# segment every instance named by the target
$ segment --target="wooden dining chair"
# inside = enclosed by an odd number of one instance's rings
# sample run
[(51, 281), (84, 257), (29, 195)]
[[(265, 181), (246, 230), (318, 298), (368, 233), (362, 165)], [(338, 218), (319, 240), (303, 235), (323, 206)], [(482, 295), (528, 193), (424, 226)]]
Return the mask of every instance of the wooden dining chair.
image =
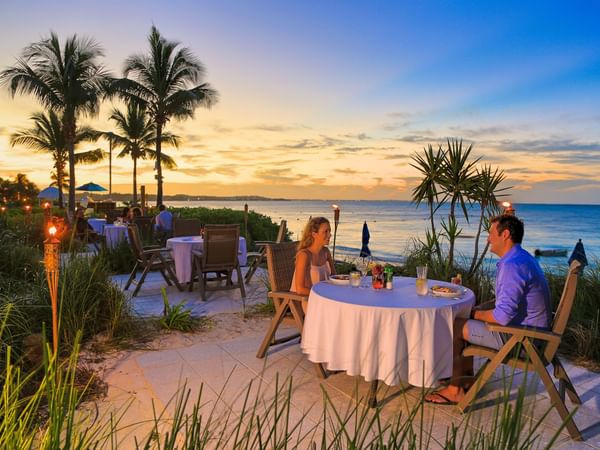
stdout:
[(275, 241), (255, 241), (254, 244), (257, 249), (257, 251), (247, 253), (247, 257), (251, 260), (244, 278), (246, 284), (248, 284), (252, 278), (258, 267), (262, 264), (265, 259), (266, 251), (266, 244), (281, 243), (285, 239), (287, 230), (287, 224), (286, 220), (282, 220), (279, 227)]
[(134, 297), (137, 295), (149, 271), (154, 270), (159, 270), (169, 287), (174, 283), (180, 292), (184, 290), (179, 283), (175, 273), (174, 262), (170, 255), (170, 250), (166, 248), (162, 248), (158, 246), (143, 246), (139, 231), (137, 225), (133, 224), (129, 224), (127, 228), (128, 235), (131, 248), (136, 258), (136, 263), (123, 290), (128, 290), (129, 286), (134, 282), (139, 269), (143, 269), (140, 279), (136, 283), (136, 287), (132, 295)]
[[(557, 351), (566, 327), (572, 308), (576, 292), (578, 275), (581, 269), (581, 263), (574, 260), (569, 269), (559, 304), (553, 319), (551, 330), (547, 331), (521, 326), (504, 326), (493, 324), (488, 324), (488, 330), (503, 333), (510, 336), (502, 348), (498, 350), (476, 345), (468, 345), (463, 351), (463, 356), (473, 356), (482, 357), (487, 360), (479, 370), (475, 382), (458, 404), (458, 408), (465, 413), (472, 406), (477, 394), (490, 378), (500, 364), (507, 364), (514, 368), (526, 371), (534, 371), (538, 374), (550, 396), (552, 404), (557, 410), (571, 437), (575, 440), (583, 440), (582, 436), (565, 404), (565, 391), (572, 403), (579, 405), (581, 401), (573, 385), (557, 355)], [(555, 377), (560, 382), (557, 389), (546, 368), (551, 363), (553, 367)]]
[[(203, 250), (192, 250), (193, 259), (192, 274), (190, 285), (190, 292), (197, 277), (202, 299), (206, 301), (206, 292), (211, 291), (233, 289), (240, 289), (244, 310), (246, 294), (238, 258), (239, 242), (239, 225), (207, 225), (204, 230)], [(208, 285), (212, 281), (218, 281), (217, 285)], [(236, 279), (234, 283), (232, 274), (236, 271)], [(214, 273), (214, 277), (209, 276)]]
[[(270, 289), (268, 295), (273, 301), (275, 312), (268, 329), (257, 353), (257, 358), (264, 358), (270, 346), (277, 345), (301, 337), (304, 321), (303, 303), (308, 302), (308, 296), (298, 294), (290, 291), (295, 268), (295, 257), (298, 243), (292, 242), (283, 242), (281, 243), (266, 243), (265, 248)], [(292, 324), (298, 332), (280, 338), (276, 337), (277, 330), (282, 323)], [(314, 364), (320, 378), (326, 378), (326, 372), (321, 364)]]
[(191, 219), (173, 218), (173, 237), (190, 236), (199, 236), (201, 233), (201, 229), (203, 224), (200, 219)]

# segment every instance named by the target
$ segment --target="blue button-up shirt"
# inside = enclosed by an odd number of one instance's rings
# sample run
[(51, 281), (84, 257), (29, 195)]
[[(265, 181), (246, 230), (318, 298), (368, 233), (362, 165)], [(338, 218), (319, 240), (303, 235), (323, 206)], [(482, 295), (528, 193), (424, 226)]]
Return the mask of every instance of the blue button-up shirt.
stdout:
[(535, 258), (516, 243), (497, 263), (496, 292), (496, 301), (493, 316), (500, 325), (523, 325), (541, 328), (549, 328), (551, 319), (551, 310), (549, 286), (542, 270)]

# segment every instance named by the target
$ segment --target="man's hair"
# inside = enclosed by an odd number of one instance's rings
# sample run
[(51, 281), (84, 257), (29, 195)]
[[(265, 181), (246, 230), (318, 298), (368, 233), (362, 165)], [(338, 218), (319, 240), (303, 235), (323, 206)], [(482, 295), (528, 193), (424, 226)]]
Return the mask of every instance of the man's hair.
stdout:
[(523, 239), (524, 233), (524, 223), (520, 219), (513, 215), (509, 214), (504, 214), (493, 217), (490, 221), (490, 224), (496, 223), (496, 229), (500, 235), (504, 230), (508, 230), (512, 241), (516, 244), (521, 244)]
[(160, 204), (158, 208), (160, 212), (161, 211), (164, 211), (166, 207), (165, 206), (164, 204)]

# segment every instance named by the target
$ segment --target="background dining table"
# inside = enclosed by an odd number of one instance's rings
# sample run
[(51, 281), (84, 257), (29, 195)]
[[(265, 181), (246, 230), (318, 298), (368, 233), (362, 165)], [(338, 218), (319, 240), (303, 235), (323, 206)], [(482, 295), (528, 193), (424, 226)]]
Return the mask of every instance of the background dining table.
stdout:
[(89, 218), (88, 221), (89, 225), (93, 228), (95, 232), (102, 235), (104, 230), (104, 226), (106, 225), (106, 219), (98, 218)]
[[(203, 238), (200, 236), (184, 236), (171, 238), (167, 240), (166, 247), (172, 250), (172, 257), (174, 261), (177, 279), (181, 283), (187, 283), (191, 280), (192, 266), (192, 249), (202, 250), (203, 246)], [(247, 262), (247, 249), (245, 237), (240, 237), (239, 242), (238, 259), (240, 266), (245, 266)]]
[(106, 239), (106, 245), (110, 248), (114, 248), (118, 246), (122, 241), (127, 239), (127, 225), (122, 225), (114, 224), (112, 225), (104, 225), (103, 229), (103, 233)]
[(399, 277), (394, 279), (394, 286), (392, 290), (334, 284), (330, 281), (321, 282), (315, 285), (310, 292), (301, 345), (302, 350), (312, 362), (325, 364), (326, 369), (346, 371), (349, 376), (360, 375), (367, 381), (380, 380), (391, 386), (403, 381), (415, 386), (431, 387), (436, 385), (438, 380), (451, 376), (453, 359), (452, 350), (453, 324), (455, 317), (468, 318), (476, 297), (471, 290), (442, 282), (429, 280), (429, 287), (435, 284), (450, 286), (460, 290), (460, 294), (450, 298), (436, 297), (431, 294), (420, 296), (416, 295), (415, 278)]

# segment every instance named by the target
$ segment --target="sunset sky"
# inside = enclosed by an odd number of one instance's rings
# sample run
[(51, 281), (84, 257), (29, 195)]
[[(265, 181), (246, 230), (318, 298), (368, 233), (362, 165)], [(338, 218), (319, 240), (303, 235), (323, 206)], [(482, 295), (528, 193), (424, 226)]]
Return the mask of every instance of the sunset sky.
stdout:
[[(409, 155), (451, 137), (462, 137), (486, 163), (505, 169), (514, 202), (600, 203), (600, 6), (594, 2), (516, 2), (438, 1), (396, 2), (228, 1), (23, 1), (3, 3), (0, 19), (0, 69), (12, 65), (25, 46), (56, 31), (62, 39), (75, 33), (93, 38), (105, 48), (104, 64), (118, 77), (126, 56), (147, 51), (147, 35), (153, 23), (167, 39), (183, 42), (207, 68), (206, 81), (219, 91), (220, 101), (210, 110), (198, 109), (193, 120), (170, 123), (167, 129), (183, 137), (181, 148), (164, 150), (178, 162), (178, 169), (165, 172), (166, 194), (257, 195), (276, 197), (332, 199), (408, 199), (419, 174), (409, 166)], [(30, 125), (28, 117), (41, 108), (32, 97), (10, 97), (6, 88), (0, 89), (0, 177), (11, 177), (23, 171), (42, 188), (49, 184), (50, 157), (8, 145), (9, 134)], [(108, 161), (92, 166), (78, 167), (77, 184), (93, 181), (108, 187)], [(132, 160), (119, 159), (114, 162), (113, 191), (130, 192)], [(107, 117), (114, 104), (103, 103), (99, 117), (80, 121), (103, 130), (112, 129)], [(141, 162), (137, 180), (155, 193), (152, 162)]]

